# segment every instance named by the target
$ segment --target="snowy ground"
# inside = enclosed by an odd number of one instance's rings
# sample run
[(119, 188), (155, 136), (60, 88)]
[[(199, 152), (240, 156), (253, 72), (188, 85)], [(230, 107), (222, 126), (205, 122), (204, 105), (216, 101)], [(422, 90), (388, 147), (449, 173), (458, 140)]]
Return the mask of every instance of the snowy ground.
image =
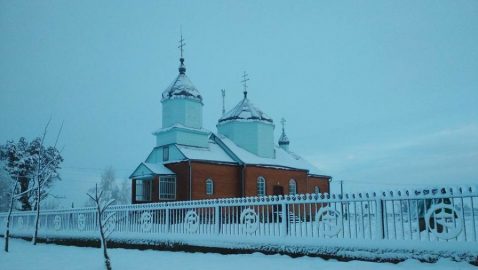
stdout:
[[(432, 270), (457, 269), (478, 269), (473, 266), (463, 262), (459, 263), (446, 260), (441, 260), (434, 264), (422, 263), (413, 260), (409, 260), (398, 264), (362, 262), (361, 261), (341, 262), (308, 257), (293, 258), (283, 255), (265, 255), (258, 253), (247, 255), (229, 255), (176, 252), (167, 252), (148, 250), (144, 251), (127, 249), (111, 249), (110, 254), (114, 270), (125, 269), (129, 270), (134, 269), (173, 269), (177, 270), (186, 269), (206, 269), (210, 270), (221, 269), (235, 270), (272, 269), (276, 270), (285, 269), (299, 269), (303, 270), (312, 269), (326, 269), (330, 270), (343, 269), (385, 269), (389, 270), (398, 269), (428, 269)], [(97, 270), (104, 269), (101, 250), (97, 248), (85, 248), (47, 244), (41, 244), (33, 247), (30, 242), (14, 239), (11, 242), (11, 250), (8, 254), (0, 250), (0, 269), (4, 270), (29, 269), (47, 270), (64, 269), (81, 269)], [(3, 249), (3, 241), (0, 242)]]

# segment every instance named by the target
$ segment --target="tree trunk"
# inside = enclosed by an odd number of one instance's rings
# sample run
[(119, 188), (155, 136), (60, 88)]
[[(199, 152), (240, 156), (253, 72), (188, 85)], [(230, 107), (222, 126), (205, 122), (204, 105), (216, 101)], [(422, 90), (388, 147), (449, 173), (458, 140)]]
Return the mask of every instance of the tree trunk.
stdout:
[(37, 244), (38, 229), (39, 225), (40, 209), (41, 191), (41, 187), (40, 183), (37, 183), (37, 193), (36, 208), (35, 225), (34, 234), (32, 240), (32, 244), (35, 245)]
[(5, 252), (8, 252), (9, 250), (9, 244), (10, 226), (11, 214), (12, 214), (15, 197), (15, 192), (17, 188), (18, 182), (16, 182), (11, 192), (11, 198), (10, 202), (8, 215), (7, 218), (5, 236), (4, 234), (5, 241), (4, 248)]
[(102, 217), (100, 207), (98, 202), (98, 216), (100, 232), (102, 248), (103, 248), (103, 253), (105, 261), (105, 265), (107, 270), (112, 270), (110, 259), (107, 252), (107, 241), (104, 232), (103, 223), (103, 219)]
[(31, 211), (32, 209), (29, 199), (30, 192), (26, 192), (29, 188), (29, 180), (27, 177), (23, 176), (22, 176), (18, 178), (18, 180), (20, 184), (20, 193), (22, 194), (20, 198), (20, 201), (22, 205), (22, 210), (25, 211)]

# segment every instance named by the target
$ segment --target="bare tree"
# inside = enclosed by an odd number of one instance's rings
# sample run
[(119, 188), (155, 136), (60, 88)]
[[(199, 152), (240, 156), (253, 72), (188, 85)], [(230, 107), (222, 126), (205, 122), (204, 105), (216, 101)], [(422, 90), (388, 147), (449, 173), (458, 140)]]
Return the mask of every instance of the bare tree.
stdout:
[[(101, 174), (101, 179), (98, 185), (99, 189), (103, 192), (103, 199), (107, 201), (111, 199), (115, 200), (114, 204), (126, 204), (130, 203), (130, 196), (131, 192), (130, 187), (130, 182), (127, 180), (122, 180), (117, 178), (114, 168), (110, 166), (110, 167), (105, 168)], [(93, 206), (93, 202), (89, 199), (85, 202), (85, 206)], [(94, 193), (96, 187), (93, 187), (88, 190), (89, 193)]]
[(114, 212), (105, 215), (108, 208), (110, 206), (114, 203), (114, 198), (107, 201), (103, 198), (103, 189), (98, 194), (98, 184), (95, 188), (95, 193), (94, 195), (87, 193), (90, 198), (95, 204), (100, 235), (101, 245), (103, 249), (103, 253), (105, 264), (107, 270), (112, 270), (111, 263), (107, 250), (107, 240), (109, 236), (114, 230), (111, 225), (108, 231), (108, 224), (115, 214)]
[[(35, 198), (35, 208), (36, 212), (35, 219), (34, 232), (32, 240), (32, 244), (35, 245), (37, 244), (38, 233), (40, 214), (41, 204), (41, 200), (47, 196), (48, 196), (48, 191), (45, 187), (51, 179), (58, 176), (56, 170), (58, 167), (59, 163), (63, 160), (60, 155), (56, 148), (62, 129), (63, 122), (58, 132), (54, 146), (54, 147), (44, 150), (44, 147), (43, 147), (45, 139), (51, 119), (50, 119), (45, 126), (38, 150), (37, 157), (37, 168), (35, 178), (35, 187), (36, 191)], [(42, 158), (45, 156), (49, 157), (51, 158)]]
[(19, 178), (18, 176), (13, 180), (12, 178), (11, 183), (10, 191), (9, 193), (10, 197), (9, 208), (6, 223), (6, 228), (4, 236), (4, 251), (7, 252), (9, 251), (9, 245), (10, 227), (11, 217), (13, 210), (15, 202), (15, 201), (27, 192), (30, 192), (30, 190), (26, 190), (25, 192), (17, 193), (18, 188), (20, 184)]
[(15, 196), (18, 185), (18, 181), (15, 181), (11, 189), (11, 197), (9, 206), (9, 210), (7, 218), (5, 234), (4, 235), (4, 251), (7, 252), (9, 251), (9, 242), (10, 228), (10, 224), (11, 216), (15, 199), (16, 196)]

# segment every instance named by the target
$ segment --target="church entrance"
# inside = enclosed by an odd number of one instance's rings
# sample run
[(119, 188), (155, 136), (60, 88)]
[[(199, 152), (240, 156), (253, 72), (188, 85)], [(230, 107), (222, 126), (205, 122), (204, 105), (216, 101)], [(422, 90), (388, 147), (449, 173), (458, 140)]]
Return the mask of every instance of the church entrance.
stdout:
[(273, 195), (284, 195), (284, 188), (280, 185), (274, 185), (273, 188)]

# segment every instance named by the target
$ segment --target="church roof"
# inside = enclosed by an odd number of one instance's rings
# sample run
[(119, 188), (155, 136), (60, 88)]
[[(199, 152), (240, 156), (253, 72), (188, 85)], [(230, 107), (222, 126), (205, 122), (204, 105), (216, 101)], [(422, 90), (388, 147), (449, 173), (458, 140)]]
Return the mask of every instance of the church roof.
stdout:
[(179, 74), (176, 78), (167, 89), (163, 92), (162, 97), (163, 100), (175, 98), (179, 97), (180, 98), (190, 98), (195, 99), (202, 102), (202, 97), (197, 89), (186, 75), (186, 69), (184, 65), (184, 58), (180, 58), (181, 63), (179, 69)]
[(273, 120), (266, 114), (261, 110), (254, 105), (247, 97), (247, 92), (245, 92), (244, 97), (235, 107), (226, 113), (219, 119), (218, 123), (224, 122), (230, 120), (256, 120), (268, 122), (273, 124)]
[(219, 162), (224, 163), (238, 163), (228, 155), (225, 150), (220, 147), (215, 141), (209, 139), (209, 143), (207, 148), (187, 146), (183, 145), (176, 145), (176, 146), (186, 159), (194, 160), (211, 161)]
[(292, 152), (283, 149), (279, 147), (275, 147), (275, 158), (268, 158), (260, 157), (240, 147), (228, 138), (219, 134), (215, 135), (224, 146), (230, 151), (230, 154), (234, 155), (242, 163), (252, 165), (257, 165), (267, 167), (275, 167), (305, 170), (310, 174), (315, 175), (327, 176), (327, 174), (316, 167), (298, 155)]
[(135, 170), (131, 175), (130, 178), (137, 177), (141, 177), (157, 175), (175, 175), (175, 173), (166, 167), (162, 164), (158, 163), (153, 163), (141, 162)]

